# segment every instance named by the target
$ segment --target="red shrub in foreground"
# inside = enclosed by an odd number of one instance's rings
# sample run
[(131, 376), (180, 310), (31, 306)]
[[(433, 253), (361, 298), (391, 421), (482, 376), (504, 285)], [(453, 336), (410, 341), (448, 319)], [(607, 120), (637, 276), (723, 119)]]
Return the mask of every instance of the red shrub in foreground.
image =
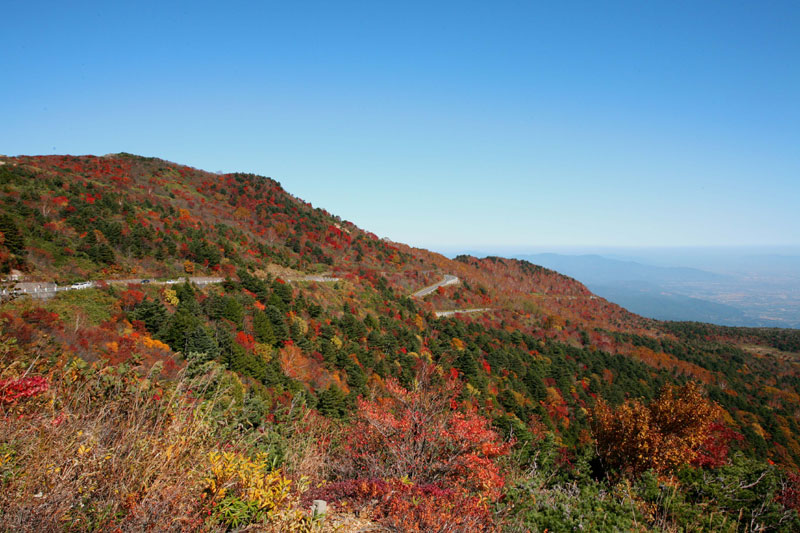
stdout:
[(389, 397), (369, 401), (360, 399), (358, 405), (358, 419), (346, 437), (344, 455), (338, 467), (343, 478), (358, 478), (407, 479), (419, 486), (430, 485), (478, 495), (492, 499), (497, 497), (505, 481), (495, 460), (507, 454), (512, 443), (503, 441), (491, 427), (489, 421), (472, 410), (466, 412), (460, 411), (456, 399), (462, 385), (452, 375), (438, 388), (430, 383), (432, 368), (424, 368), (419, 375), (416, 389), (408, 391), (391, 378), (385, 383)]
[(305, 497), (309, 502), (314, 499), (325, 499), (344, 510), (362, 513), (367, 511), (373, 519), (390, 528), (406, 532), (461, 531), (487, 532), (495, 530), (488, 502), (478, 496), (466, 494), (462, 491), (442, 488), (433, 484), (420, 485), (401, 480), (363, 479), (353, 479), (328, 484), (320, 488), (308, 492)]
[(49, 382), (43, 377), (37, 375), (32, 377), (26, 377), (15, 379), (8, 379), (0, 380), (0, 405), (10, 405), (16, 403), (20, 400), (35, 396), (46, 391), (49, 387)]

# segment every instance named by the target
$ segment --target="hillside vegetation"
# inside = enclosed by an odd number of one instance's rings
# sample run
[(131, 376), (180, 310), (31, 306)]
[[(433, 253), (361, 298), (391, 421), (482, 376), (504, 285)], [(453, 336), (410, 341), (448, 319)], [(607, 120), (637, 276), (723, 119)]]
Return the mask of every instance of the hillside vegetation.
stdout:
[[(800, 378), (800, 331), (723, 327), (692, 323), (665, 323), (641, 318), (595, 295), (573, 279), (521, 260), (462, 256), (455, 259), (385, 240), (288, 194), (275, 180), (250, 174), (214, 174), (156, 159), (116, 153), (108, 156), (2, 157), (0, 163), (0, 270), (23, 281), (70, 283), (94, 279), (94, 288), (63, 292), (47, 299), (9, 298), (0, 309), (0, 525), (14, 531), (98, 530), (275, 531), (550, 531), (800, 531)], [(185, 276), (219, 277), (225, 281), (199, 287), (190, 283), (108, 283), (114, 279), (170, 280)], [(409, 295), (448, 274), (461, 280), (420, 299)], [(312, 499), (328, 501), (326, 514), (309, 513)], [(337, 281), (302, 281), (303, 275), (324, 273)], [(435, 311), (482, 310), (438, 319)]]

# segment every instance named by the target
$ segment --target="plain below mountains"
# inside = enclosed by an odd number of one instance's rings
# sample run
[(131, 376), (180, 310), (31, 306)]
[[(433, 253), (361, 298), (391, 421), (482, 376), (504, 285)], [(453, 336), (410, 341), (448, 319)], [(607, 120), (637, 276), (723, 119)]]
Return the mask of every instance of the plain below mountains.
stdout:
[(765, 326), (798, 327), (800, 318), (792, 322), (791, 317), (769, 312), (768, 306), (754, 304), (755, 298), (736, 297), (759, 290), (750, 281), (736, 275), (722, 274), (694, 268), (655, 266), (628, 260), (618, 260), (594, 254), (588, 255), (566, 255), (550, 253), (516, 256), (562, 273), (581, 281), (596, 294), (643, 316), (664, 320), (709, 322), (722, 325), (737, 326)]

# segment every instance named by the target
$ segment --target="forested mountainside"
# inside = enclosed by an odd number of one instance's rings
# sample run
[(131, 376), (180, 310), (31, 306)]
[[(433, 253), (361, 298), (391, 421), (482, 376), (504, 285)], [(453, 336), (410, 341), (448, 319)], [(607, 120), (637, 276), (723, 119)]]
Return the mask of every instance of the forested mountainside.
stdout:
[[(0, 523), (7, 530), (239, 530), (254, 524), (277, 531), (350, 530), (373, 526), (402, 531), (495, 531), (646, 530), (794, 531), (800, 528), (800, 379), (800, 331), (657, 322), (639, 317), (594, 295), (575, 280), (522, 260), (462, 256), (455, 259), (385, 240), (290, 195), (275, 180), (250, 174), (214, 174), (152, 158), (120, 154), (105, 156), (0, 157), (0, 263), (10, 295), (16, 282), (67, 285), (93, 280), (88, 288), (6, 298), (0, 309), (0, 414)], [(460, 280), (417, 298), (412, 294), (448, 275)], [(328, 501), (328, 513), (309, 515), (310, 501)], [(213, 281), (201, 286), (178, 278)]]

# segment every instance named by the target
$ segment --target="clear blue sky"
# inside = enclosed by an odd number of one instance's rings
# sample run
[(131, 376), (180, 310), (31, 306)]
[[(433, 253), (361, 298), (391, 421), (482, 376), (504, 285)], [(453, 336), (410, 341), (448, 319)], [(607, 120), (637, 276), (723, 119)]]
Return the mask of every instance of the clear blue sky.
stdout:
[(123, 151), (159, 157), (213, 171), (249, 171), (277, 178), (290, 192), (383, 236), (424, 247), (591, 245), (677, 245), (800, 244), (800, 2), (675, 2), (394, 2), (314, 2), (151, 2), (5, 2), (0, 37), (0, 154), (101, 154)]

